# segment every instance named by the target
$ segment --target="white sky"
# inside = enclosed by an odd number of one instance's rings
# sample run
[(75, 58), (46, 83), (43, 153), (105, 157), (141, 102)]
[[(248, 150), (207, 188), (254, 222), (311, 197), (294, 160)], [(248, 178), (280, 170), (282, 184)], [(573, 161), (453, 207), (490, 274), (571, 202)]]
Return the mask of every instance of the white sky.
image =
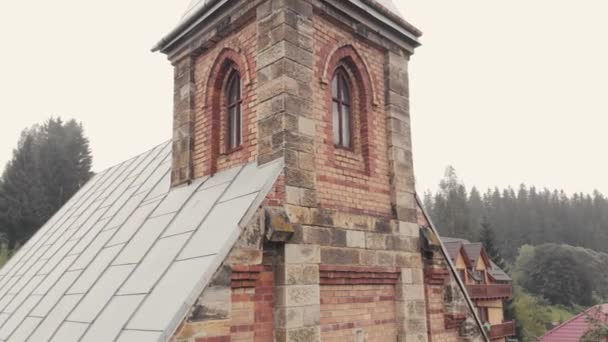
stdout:
[[(436, 187), (446, 165), (454, 165), (467, 184), (481, 187), (517, 185), (523, 182), (540, 186), (563, 188), (569, 192), (598, 190), (608, 194), (608, 163), (605, 159), (607, 116), (608, 50), (606, 44), (608, 3), (603, 0), (518, 0), (504, 1), (472, 0), (395, 0), (406, 18), (424, 31), (423, 45), (414, 57), (411, 66), (412, 110), (415, 164), (419, 190)], [(82, 120), (92, 145), (96, 171), (140, 153), (171, 137), (172, 70), (165, 57), (148, 51), (177, 21), (190, 0), (116, 0), (94, 1), (70, 0), (0, 1), (0, 167), (9, 159), (22, 129), (54, 115)]]

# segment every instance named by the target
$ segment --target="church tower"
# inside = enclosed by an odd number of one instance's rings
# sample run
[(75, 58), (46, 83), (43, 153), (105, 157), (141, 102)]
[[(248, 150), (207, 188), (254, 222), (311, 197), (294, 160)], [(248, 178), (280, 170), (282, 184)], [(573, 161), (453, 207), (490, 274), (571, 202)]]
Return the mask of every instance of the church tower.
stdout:
[[(193, 3), (179, 24), (153, 49), (167, 55), (175, 70), (173, 139), (95, 175), (0, 268), (0, 342), (32, 342), (426, 342), (479, 341), (508, 337), (507, 325), (491, 327), (487, 334), (449, 253), (442, 242), (415, 194), (410, 127), (408, 65), (421, 33), (404, 20), (390, 0), (200, 0)], [(488, 306), (502, 305), (503, 295), (483, 284), (476, 284), (487, 311)], [(466, 263), (454, 261), (466, 275)]]
[[(410, 125), (408, 65), (422, 33), (405, 20), (390, 0), (195, 0), (177, 26), (153, 48), (167, 55), (175, 69), (172, 186), (177, 188), (252, 162), (259, 166), (280, 162), (283, 170), (251, 222), (246, 224), (237, 243), (172, 338), (178, 342), (245, 341), (311, 342), (316, 341), (429, 341), (434, 333), (460, 340), (460, 324), (475, 314), (449, 315), (443, 304), (443, 293), (431, 298), (437, 278), (446, 278), (446, 264), (438, 273), (436, 263), (424, 260), (422, 250), (420, 215), (415, 193)], [(432, 327), (435, 316), (442, 318)]]

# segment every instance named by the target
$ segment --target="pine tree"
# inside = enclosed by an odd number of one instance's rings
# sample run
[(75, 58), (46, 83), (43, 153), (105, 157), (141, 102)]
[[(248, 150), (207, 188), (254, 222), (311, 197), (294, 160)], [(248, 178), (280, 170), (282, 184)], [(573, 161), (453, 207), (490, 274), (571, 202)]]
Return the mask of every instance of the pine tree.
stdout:
[(88, 140), (84, 134), (82, 125), (73, 120), (64, 123), (60, 118), (51, 118), (41, 125), (36, 125), (23, 131), (17, 147), (13, 152), (12, 160), (7, 164), (0, 180), (0, 233), (4, 235), (11, 249), (24, 243), (92, 176), (91, 169), (92, 159)]
[(445, 171), (445, 175), (439, 186), (440, 190), (434, 197), (432, 214), (435, 223), (443, 236), (456, 237), (470, 239), (474, 237), (470, 224), (471, 220), (469, 211), (468, 198), (466, 188), (462, 182), (457, 176), (455, 170), (452, 166), (448, 166)]
[(490, 224), (485, 216), (482, 220), (480, 235), (480, 239), (488, 255), (493, 262), (504, 271), (507, 271), (507, 266), (504, 260), (501, 255), (500, 251), (496, 243), (496, 236), (491, 224)]

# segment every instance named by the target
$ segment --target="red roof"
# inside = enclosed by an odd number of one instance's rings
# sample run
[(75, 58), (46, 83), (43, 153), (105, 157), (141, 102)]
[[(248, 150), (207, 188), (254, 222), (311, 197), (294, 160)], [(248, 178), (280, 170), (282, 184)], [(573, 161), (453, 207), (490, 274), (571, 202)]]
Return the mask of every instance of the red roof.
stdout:
[(590, 328), (589, 318), (591, 318), (608, 323), (608, 304), (596, 306), (578, 315), (556, 327), (540, 338), (539, 341), (544, 342), (578, 342), (582, 337)]

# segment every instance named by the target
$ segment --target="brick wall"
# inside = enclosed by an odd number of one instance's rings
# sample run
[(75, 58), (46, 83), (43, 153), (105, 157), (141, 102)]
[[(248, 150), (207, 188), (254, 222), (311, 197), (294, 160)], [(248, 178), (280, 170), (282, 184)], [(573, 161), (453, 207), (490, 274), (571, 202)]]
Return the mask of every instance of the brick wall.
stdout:
[(259, 266), (251, 267), (233, 267), (232, 288), (231, 342), (245, 341), (258, 342), (272, 341), (274, 334), (273, 316), (274, 302), (274, 277), (272, 268), (268, 268)]
[(176, 342), (269, 342), (274, 340), (274, 273), (271, 267), (258, 266), (232, 266), (232, 270), (229, 289), (230, 299), (218, 304), (231, 307), (228, 314), (221, 317), (216, 313), (211, 313), (209, 309), (213, 301), (217, 300), (216, 295), (218, 291), (206, 289), (201, 298), (202, 309), (194, 311), (188, 320), (183, 323), (173, 339)]
[[(257, 40), (255, 22), (251, 20), (240, 29), (225, 37), (223, 41), (196, 58), (194, 68), (195, 87), (194, 102), (194, 140), (192, 161), (194, 177), (200, 177), (224, 170), (256, 159), (257, 152), (257, 122), (256, 109), (257, 105), (255, 85), (257, 80), (257, 75), (254, 71), (256, 61), (255, 57)], [(242, 126), (243, 142), (242, 147), (229, 153), (226, 148), (226, 127), (225, 92), (227, 76), (231, 66), (237, 69), (241, 76), (242, 90)]]
[(397, 335), (395, 305), (395, 285), (322, 285), (321, 290), (321, 340), (325, 342), (346, 342), (350, 341), (357, 342), (363, 341), (370, 342), (376, 342), (395, 341)]
[[(387, 155), (386, 124), (384, 105), (384, 51), (356, 38), (350, 30), (319, 15), (313, 17), (315, 55), (313, 88), (316, 131), (315, 140), (315, 165), (318, 200), (322, 207), (388, 216), (391, 212), (390, 199), (390, 187)], [(353, 151), (334, 148), (332, 134), (331, 81), (336, 68), (343, 62), (351, 77), (354, 102), (352, 107), (354, 120), (353, 135)]]

